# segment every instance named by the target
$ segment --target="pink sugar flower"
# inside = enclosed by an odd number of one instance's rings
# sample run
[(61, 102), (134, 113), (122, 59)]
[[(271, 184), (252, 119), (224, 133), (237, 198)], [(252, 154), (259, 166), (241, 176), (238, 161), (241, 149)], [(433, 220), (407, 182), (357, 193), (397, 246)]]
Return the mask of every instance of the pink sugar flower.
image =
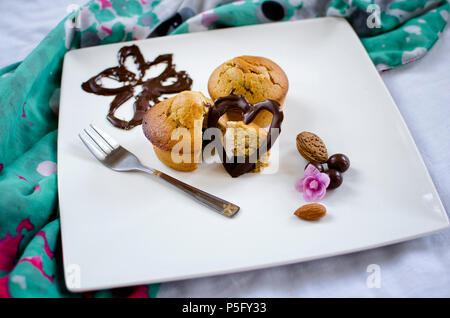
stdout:
[(307, 202), (320, 200), (325, 196), (327, 188), (330, 182), (329, 176), (325, 173), (321, 173), (317, 168), (312, 165), (308, 165), (305, 170), (305, 174), (303, 178), (299, 179), (295, 184), (296, 190), (303, 193), (303, 197)]

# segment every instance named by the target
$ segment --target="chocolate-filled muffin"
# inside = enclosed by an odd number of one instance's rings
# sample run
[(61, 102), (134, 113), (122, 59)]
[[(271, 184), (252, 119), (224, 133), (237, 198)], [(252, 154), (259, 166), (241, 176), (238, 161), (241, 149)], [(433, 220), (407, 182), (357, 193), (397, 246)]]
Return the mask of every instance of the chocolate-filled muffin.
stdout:
[[(254, 104), (269, 99), (277, 101), (280, 105), (281, 111), (289, 86), (287, 77), (283, 70), (274, 62), (264, 57), (250, 56), (240, 56), (232, 59), (222, 64), (214, 70), (209, 79), (208, 84), (208, 88), (211, 98), (215, 100), (220, 97), (227, 96), (234, 88), (234, 93), (242, 95), (251, 103)], [(268, 126), (272, 119), (272, 114), (267, 111), (263, 111), (255, 118), (254, 123), (262, 127)], [(234, 117), (229, 120), (240, 120), (242, 119)]]

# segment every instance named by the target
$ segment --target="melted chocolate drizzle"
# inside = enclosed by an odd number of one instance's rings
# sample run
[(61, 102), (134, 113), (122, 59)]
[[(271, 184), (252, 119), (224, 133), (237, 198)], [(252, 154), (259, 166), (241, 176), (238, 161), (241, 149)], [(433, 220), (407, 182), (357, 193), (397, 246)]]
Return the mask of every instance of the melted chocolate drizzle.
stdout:
[[(164, 94), (171, 94), (178, 93), (185, 90), (190, 90), (193, 81), (185, 71), (176, 72), (175, 67), (172, 61), (172, 54), (166, 54), (158, 56), (154, 61), (146, 62), (142, 54), (136, 45), (122, 47), (118, 53), (118, 66), (114, 67), (108, 68), (83, 83), (81, 87), (87, 92), (99, 95), (109, 96), (114, 95), (116, 96), (111, 103), (107, 118), (115, 127), (127, 130), (135, 127), (141, 124), (145, 113), (151, 106), (161, 101), (160, 97)], [(127, 101), (134, 96), (135, 88), (142, 85), (142, 91), (136, 97), (134, 105), (134, 113), (132, 119), (128, 121), (120, 119), (115, 116), (117, 109)], [(153, 66), (161, 63), (166, 63), (167, 65), (160, 75), (152, 78), (144, 79), (146, 72)], [(124, 84), (116, 88), (105, 88), (101, 82), (102, 78), (108, 78)], [(128, 57), (133, 57), (138, 73), (138, 75), (127, 69), (125, 62)], [(174, 79), (173, 83), (166, 85), (163, 83), (170, 79)]]
[[(242, 111), (244, 118), (243, 122), (247, 125), (253, 121), (261, 110), (266, 110), (272, 113), (273, 117), (265, 142), (257, 149), (257, 160), (265, 153), (270, 150), (271, 146), (276, 140), (279, 134), (272, 137), (273, 128), (277, 128), (279, 133), (281, 130), (281, 124), (284, 117), (283, 113), (280, 109), (279, 103), (273, 100), (268, 99), (256, 104), (250, 104), (244, 96), (240, 95), (234, 95), (234, 88), (228, 96), (219, 98), (215, 101), (214, 105), (210, 110), (208, 116), (208, 128), (214, 127), (217, 128), (219, 119), (222, 116), (230, 110), (237, 110)], [(233, 178), (254, 170), (257, 162), (251, 163), (249, 156), (235, 156), (231, 158), (228, 157), (222, 142), (221, 141), (222, 150), (218, 149), (222, 153), (221, 157), (224, 168)]]

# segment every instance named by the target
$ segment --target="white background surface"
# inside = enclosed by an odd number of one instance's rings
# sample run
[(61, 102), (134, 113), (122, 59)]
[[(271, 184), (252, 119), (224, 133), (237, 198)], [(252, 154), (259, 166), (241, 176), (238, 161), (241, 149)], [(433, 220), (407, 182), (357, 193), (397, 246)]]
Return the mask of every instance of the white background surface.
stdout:
[[(298, 264), (242, 273), (162, 284), (158, 296), (221, 297), (272, 297), (344, 297), (349, 296), (376, 297), (387, 296), (410, 297), (450, 296), (450, 232), (448, 230), (428, 237), (396, 245), (338, 257)], [(442, 37), (429, 54), (419, 61), (384, 73), (383, 78), (395, 100), (420, 150), (445, 207), (449, 210), (450, 204), (450, 151), (448, 146), (450, 138), (450, 109), (449, 105), (450, 69), (450, 32), (445, 30)], [(0, 2), (0, 12), (6, 13), (0, 21), (0, 68), (24, 58), (33, 48), (65, 15), (66, 3), (83, 3), (84, 1), (59, 1), (53, 5), (51, 1), (39, 0), (31, 2)], [(381, 268), (381, 289), (369, 289), (366, 285), (367, 274), (366, 269), (369, 264), (378, 264)]]

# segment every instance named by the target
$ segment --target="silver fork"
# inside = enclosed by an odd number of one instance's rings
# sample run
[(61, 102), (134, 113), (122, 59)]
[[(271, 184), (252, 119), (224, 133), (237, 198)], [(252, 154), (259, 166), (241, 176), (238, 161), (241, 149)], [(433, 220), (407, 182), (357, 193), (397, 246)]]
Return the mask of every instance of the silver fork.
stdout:
[(139, 171), (147, 173), (160, 178), (180, 189), (195, 199), (219, 213), (225, 216), (230, 217), (234, 216), (240, 209), (240, 207), (227, 201), (210, 194), (178, 180), (158, 170), (142, 165), (137, 157), (132, 153), (117, 143), (114, 139), (90, 123), (90, 129), (83, 129), (84, 134), (80, 133), (79, 136), (81, 140), (88, 149), (102, 164), (111, 169), (117, 171)]

